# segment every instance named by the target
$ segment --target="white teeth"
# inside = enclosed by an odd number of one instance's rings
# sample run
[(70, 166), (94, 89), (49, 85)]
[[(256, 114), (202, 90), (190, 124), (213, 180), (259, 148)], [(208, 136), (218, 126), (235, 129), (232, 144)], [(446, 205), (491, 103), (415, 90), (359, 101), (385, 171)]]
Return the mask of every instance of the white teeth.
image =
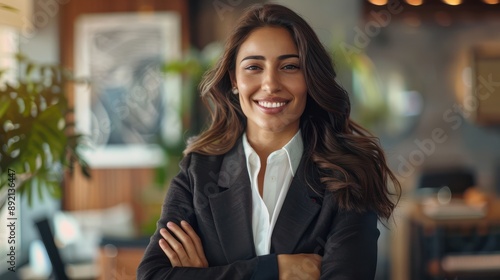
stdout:
[(263, 107), (268, 108), (276, 108), (281, 107), (287, 104), (285, 103), (287, 102), (273, 102), (259, 101), (258, 104)]

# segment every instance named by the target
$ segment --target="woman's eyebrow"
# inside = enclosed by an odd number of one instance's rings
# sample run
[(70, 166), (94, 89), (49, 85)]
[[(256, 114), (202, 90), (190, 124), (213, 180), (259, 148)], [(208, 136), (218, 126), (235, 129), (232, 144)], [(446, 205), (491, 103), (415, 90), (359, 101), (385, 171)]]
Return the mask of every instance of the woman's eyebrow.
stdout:
[[(260, 60), (265, 60), (265, 58), (264, 56), (256, 55), (251, 55), (253, 56), (248, 56), (243, 58), (240, 62), (240, 63), (244, 61), (245, 60), (253, 59)], [(278, 56), (278, 60), (283, 60), (289, 58), (294, 58), (292, 57), (299, 58), (299, 55), (295, 54), (286, 54)]]

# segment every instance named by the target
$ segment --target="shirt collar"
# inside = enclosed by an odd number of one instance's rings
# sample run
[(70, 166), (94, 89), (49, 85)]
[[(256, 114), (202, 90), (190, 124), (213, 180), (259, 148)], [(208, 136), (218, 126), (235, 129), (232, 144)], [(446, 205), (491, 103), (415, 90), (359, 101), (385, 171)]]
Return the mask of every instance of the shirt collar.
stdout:
[[(298, 131), (286, 145), (281, 148), (286, 152), (292, 174), (293, 177), (299, 165), (303, 152), (303, 140), (299, 129)], [(243, 146), (247, 162), (249, 165), (249, 160), (253, 153), (256, 157), (257, 155), (256, 153), (249, 143), (245, 131), (242, 137)]]
[(299, 165), (303, 152), (303, 140), (299, 129), (295, 136), (286, 144), (283, 148), (287, 153), (292, 173), (292, 176), (294, 176), (297, 169)]

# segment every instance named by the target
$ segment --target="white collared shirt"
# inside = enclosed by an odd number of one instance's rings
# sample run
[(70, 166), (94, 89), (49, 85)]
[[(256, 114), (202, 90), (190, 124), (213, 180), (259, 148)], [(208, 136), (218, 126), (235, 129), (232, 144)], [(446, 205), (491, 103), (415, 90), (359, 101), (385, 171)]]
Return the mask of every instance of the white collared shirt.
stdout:
[(303, 141), (299, 130), (293, 138), (281, 149), (273, 152), (268, 157), (263, 186), (263, 197), (260, 196), (258, 186), (258, 176), (260, 169), (260, 158), (248, 142), (245, 132), (242, 138), (251, 185), (252, 191), (252, 227), (255, 247), (257, 256), (265, 255), (270, 253), (271, 238), (273, 229), (288, 191), (291, 182), (300, 162), (303, 151)]

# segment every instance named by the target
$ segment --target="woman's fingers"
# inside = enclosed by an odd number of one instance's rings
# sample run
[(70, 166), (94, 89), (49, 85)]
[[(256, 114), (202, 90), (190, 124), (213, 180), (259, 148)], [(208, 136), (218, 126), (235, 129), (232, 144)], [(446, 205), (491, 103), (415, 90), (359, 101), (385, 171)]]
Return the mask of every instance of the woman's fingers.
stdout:
[(172, 246), (170, 247), (179, 246), (179, 248), (173, 248), (177, 251), (175, 252), (179, 251), (180, 255), (181, 262), (185, 263), (186, 260), (192, 259), (197, 256), (197, 252), (193, 241), (189, 235), (181, 228), (176, 224), (172, 222), (168, 222), (167, 225), (168, 229), (174, 234), (177, 239), (174, 238), (175, 242), (168, 242)]
[(184, 245), (185, 241), (180, 240), (189, 238), (178, 226), (173, 223), (169, 222), (167, 226), (172, 232), (175, 236), (170, 233), (167, 229), (161, 229), (160, 232), (164, 239), (168, 244), (169, 246), (174, 252), (176, 256), (180, 262), (180, 266), (186, 267), (189, 262), (189, 258), (186, 246)]
[(167, 223), (167, 227), (170, 231), (170, 232), (166, 229), (161, 229), (160, 232), (163, 238), (160, 242), (160, 246), (171, 262), (172, 266), (193, 267), (208, 267), (208, 263), (205, 257), (201, 241), (199, 237), (191, 226), (187, 222), (183, 221), (181, 223), (182, 228), (172, 222)]
[(201, 240), (197, 234), (194, 230), (190, 225), (190, 224), (185, 221), (181, 221), (181, 226), (191, 239), (195, 247), (196, 252), (198, 257), (202, 263), (202, 266), (207, 267), (208, 267), (208, 263), (205, 256)]
[(161, 236), (162, 234), (163, 239), (160, 239), (159, 244), (159, 245), (169, 259), (172, 265), (172, 267), (182, 266), (182, 264), (177, 253), (174, 249), (172, 249), (168, 242), (166, 240), (171, 238), (167, 236), (170, 235), (167, 230), (162, 228), (160, 231)]

